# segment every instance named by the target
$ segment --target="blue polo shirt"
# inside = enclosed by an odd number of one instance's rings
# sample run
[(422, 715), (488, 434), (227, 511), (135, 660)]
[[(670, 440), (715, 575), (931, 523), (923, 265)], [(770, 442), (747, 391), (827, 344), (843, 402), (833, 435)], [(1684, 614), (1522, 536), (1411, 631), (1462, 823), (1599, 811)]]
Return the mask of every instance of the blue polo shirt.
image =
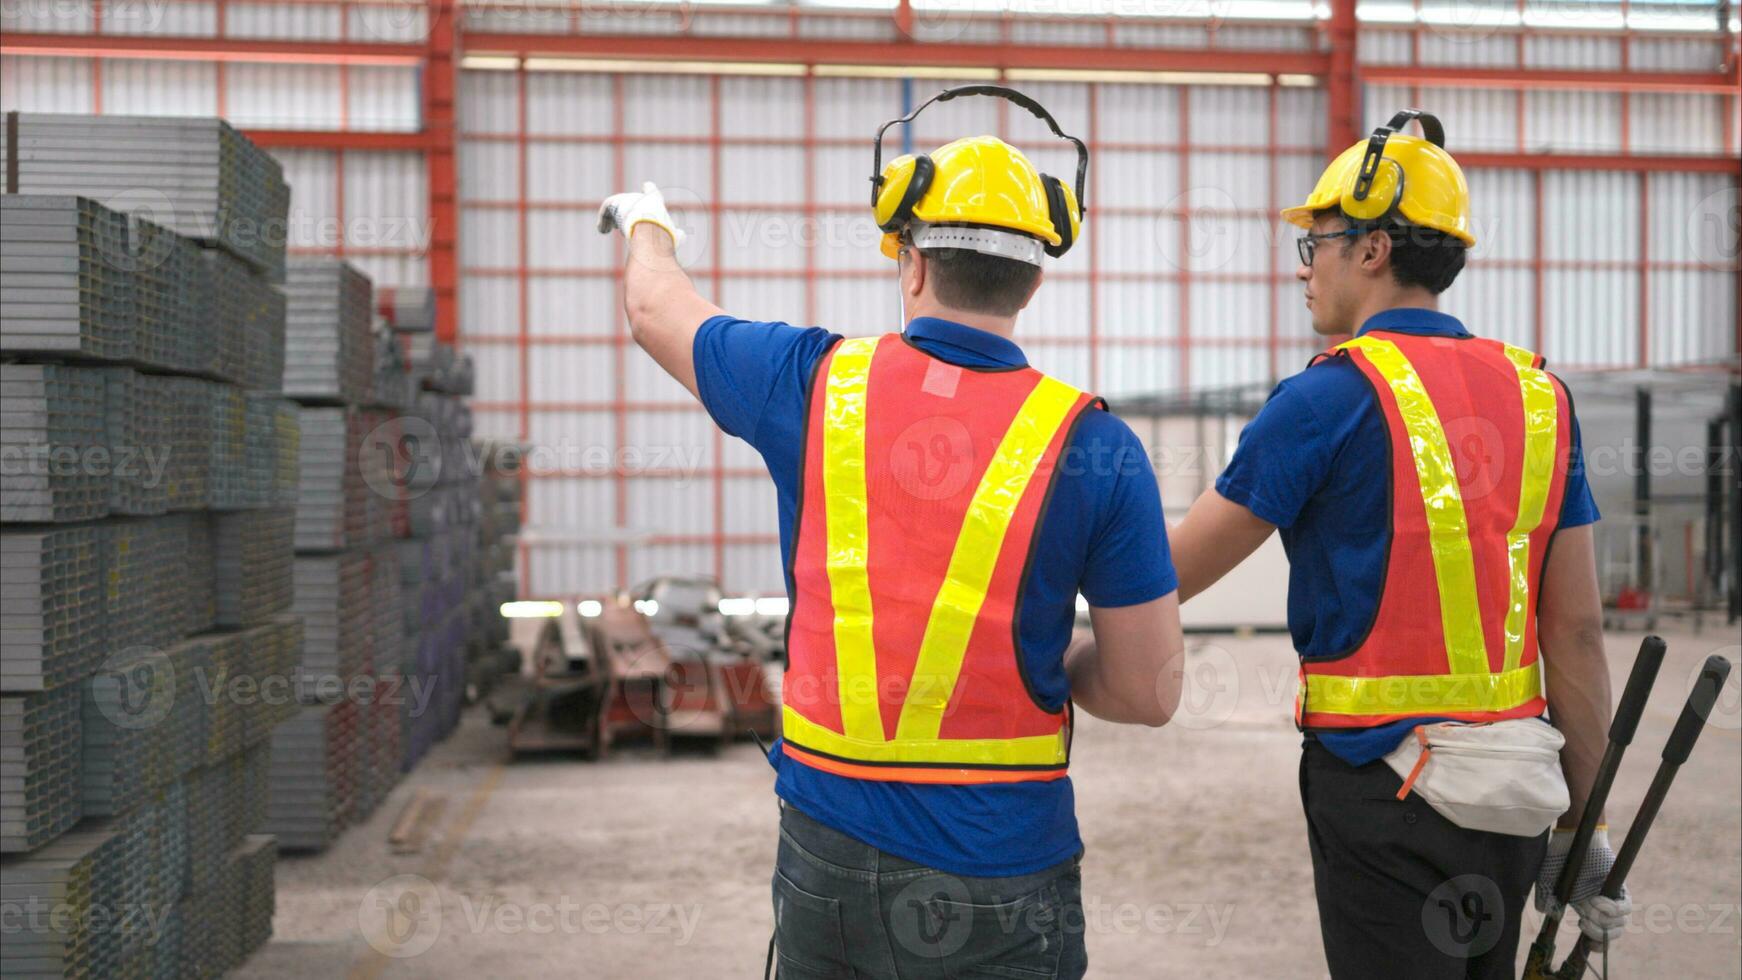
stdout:
[[(1145, 448), (1127, 425), (1111, 414), (1091, 409), (1076, 427), (1068, 449), (1082, 465), (1061, 467), (1039, 528), (1036, 553), (1047, 557), (1028, 568), (1019, 605), (1019, 651), (1037, 695), (1056, 711), (1070, 694), (1062, 660), (1075, 619), (1078, 592), (1097, 608), (1133, 605), (1159, 598), (1177, 589), (1157, 483)], [(771, 754), (777, 794), (809, 816), (860, 841), (905, 859), (964, 876), (1010, 876), (1032, 873), (1071, 858), (1081, 851), (1070, 779), (974, 786), (921, 785), (861, 780), (826, 773), (787, 759), (777, 744)], [(698, 394), (712, 417), (726, 433), (745, 439), (762, 455), (776, 488), (782, 555), (792, 555), (808, 387), (815, 366), (840, 336), (823, 330), (720, 316), (703, 323), (694, 342)], [(1026, 366), (1022, 349), (1006, 338), (943, 319), (915, 318), (904, 333), (920, 351), (971, 370)], [(793, 587), (789, 562), (785, 578), (789, 596)]]
[[(1216, 484), (1219, 494), (1277, 527), (1290, 563), (1288, 621), (1296, 651), (1304, 658), (1343, 653), (1360, 642), (1377, 613), (1390, 535), (1388, 488), (1391, 482), (1387, 429), (1378, 398), (1361, 370), (1344, 357), (1321, 362), (1279, 383), (1258, 415), (1243, 430), (1235, 454)], [(1385, 756), (1421, 719), (1347, 733), (1321, 733), (1316, 736), (1325, 747), (1354, 766)], [(1399, 308), (1376, 314), (1357, 333), (1380, 330), (1425, 336), (1466, 337), (1471, 335), (1455, 317), (1427, 309)], [(1571, 437), (1572, 458), (1559, 522), (1562, 529), (1590, 524), (1600, 519), (1583, 471), (1581, 438), (1575, 417)]]

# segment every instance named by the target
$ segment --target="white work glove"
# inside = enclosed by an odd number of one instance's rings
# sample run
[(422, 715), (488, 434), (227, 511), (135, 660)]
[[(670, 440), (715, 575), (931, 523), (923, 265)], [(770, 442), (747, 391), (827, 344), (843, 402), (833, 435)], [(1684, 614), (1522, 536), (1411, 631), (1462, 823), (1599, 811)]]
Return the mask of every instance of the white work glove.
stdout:
[[(1600, 946), (1622, 936), (1632, 909), (1629, 895), (1624, 885), (1620, 897), (1612, 899), (1600, 894), (1600, 887), (1616, 860), (1605, 829), (1598, 828), (1592, 835), (1585, 859), (1582, 863), (1571, 894), (1571, 906), (1578, 913), (1581, 931)], [(1554, 888), (1567, 861), (1575, 831), (1557, 829), (1551, 834), (1547, 853), (1538, 874), (1535, 895), (1536, 909), (1546, 913), (1556, 906)]]
[(644, 182), (643, 191), (621, 193), (610, 196), (602, 204), (598, 213), (597, 231), (606, 234), (619, 229), (627, 238), (632, 236), (635, 226), (643, 222), (649, 222), (666, 230), (673, 238), (674, 247), (681, 246), (685, 238), (684, 232), (676, 226), (668, 211), (662, 194), (653, 182)]

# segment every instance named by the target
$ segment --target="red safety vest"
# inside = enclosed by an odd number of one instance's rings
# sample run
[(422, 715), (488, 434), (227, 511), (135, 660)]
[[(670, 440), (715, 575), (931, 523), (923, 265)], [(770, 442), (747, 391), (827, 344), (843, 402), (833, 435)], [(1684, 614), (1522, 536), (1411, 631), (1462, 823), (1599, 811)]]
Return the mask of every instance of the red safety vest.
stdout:
[(788, 664), (783, 689), (783, 743), (786, 756), (824, 771), (870, 780), (960, 784), (1056, 779), (1066, 774), (1070, 712), (1041, 706), (1027, 683), (1016, 640), (1017, 601), (1039, 522), (1069, 433), (1084, 410), (1099, 401), (1032, 368), (976, 369), (950, 365), (891, 335), (843, 340), (820, 362), (809, 393), (798, 525), (791, 565), (794, 593), (788, 628)]
[(1571, 418), (1567, 392), (1532, 352), (1487, 339), (1434, 337), (1374, 330), (1315, 358), (1346, 357), (1371, 381), (1383, 412), (1391, 446), (1391, 538), (1377, 614), (1368, 634), (1346, 655), (1303, 660), (1296, 721), (1305, 729), (1361, 728), (1427, 715), (1484, 722), (1539, 715), (1546, 707), (1537, 648), (1536, 607), (1544, 561), (1561, 511), (1570, 454)]

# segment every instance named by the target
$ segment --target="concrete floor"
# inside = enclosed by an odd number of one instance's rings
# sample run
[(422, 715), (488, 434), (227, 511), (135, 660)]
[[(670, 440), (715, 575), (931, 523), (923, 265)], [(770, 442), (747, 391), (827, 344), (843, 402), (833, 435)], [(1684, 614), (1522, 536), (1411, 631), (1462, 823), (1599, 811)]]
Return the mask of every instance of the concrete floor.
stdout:
[[(274, 938), (238, 974), (250, 980), (311, 977), (524, 978), (551, 974), (606, 978), (759, 977), (772, 921), (768, 895), (777, 817), (770, 770), (747, 743), (719, 755), (659, 759), (631, 750), (597, 766), (561, 759), (507, 764), (503, 733), (474, 711), (365, 824), (352, 829), (325, 855), (280, 861)], [(1187, 709), (1165, 730), (1122, 728), (1082, 717), (1072, 764), (1086, 853), (1085, 895), (1092, 977), (1324, 978), (1297, 787), (1298, 737), (1289, 720), (1296, 666), (1285, 636), (1194, 638)], [(1653, 831), (1632, 879), (1635, 921), (1611, 957), (1614, 979), (1742, 977), (1742, 702), (1735, 677)], [(1700, 662), (1713, 651), (1742, 661), (1735, 635), (1711, 628), (1702, 635), (1669, 632), (1670, 655), (1610, 804), (1618, 842), (1655, 768), (1658, 753)], [(420, 854), (392, 855), (386, 838), (404, 803), (420, 788), (445, 803)], [(1637, 647), (1637, 633), (1610, 638), (1617, 693)], [(1529, 912), (1526, 937), (1540, 919)]]

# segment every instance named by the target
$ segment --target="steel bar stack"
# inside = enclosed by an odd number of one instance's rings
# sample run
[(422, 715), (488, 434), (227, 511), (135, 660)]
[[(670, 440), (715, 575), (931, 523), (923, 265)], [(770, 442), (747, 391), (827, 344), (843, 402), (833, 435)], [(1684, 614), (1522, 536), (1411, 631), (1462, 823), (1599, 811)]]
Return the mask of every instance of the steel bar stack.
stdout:
[(468, 644), (467, 661), (468, 688), (471, 699), (484, 698), (503, 675), (519, 672), (520, 652), (509, 642), (508, 621), (497, 613), (502, 605), (517, 598), (516, 560), (523, 484), (521, 480), (522, 448), (509, 444), (481, 441), (474, 443), (474, 451), (481, 462), (476, 546), (474, 551), (472, 590), (478, 598), (474, 612), (475, 628)]
[(0, 945), (0, 973), (10, 976), (216, 976), (239, 964), (270, 930), (272, 841), (263, 836), (272, 729), (298, 709), (291, 685), (301, 661), (302, 621), (290, 615), (298, 430), (296, 409), (279, 393), (285, 357), (284, 234), (289, 195), (278, 164), (220, 120), (7, 114), (0, 143), (9, 192), (0, 204), (0, 438), (8, 463), (0, 482), (0, 855), (0, 901), (73, 913), (29, 918)]
[[(398, 683), (401, 592), (395, 554), (391, 548), (393, 502), (400, 496), (392, 480), (392, 454), (398, 451), (396, 414), (403, 406), (400, 364), (375, 364), (374, 353), (382, 348), (375, 332), (371, 281), (346, 262), (298, 259), (289, 264), (287, 391), (300, 401), (301, 434), (299, 491), (294, 523), (294, 611), (309, 624), (297, 685), (301, 705), (292, 721), (274, 734), (268, 830), (286, 851), (318, 850), (328, 846), (347, 825), (366, 819), (399, 779)], [(392, 731), (375, 719), (391, 711)]]

